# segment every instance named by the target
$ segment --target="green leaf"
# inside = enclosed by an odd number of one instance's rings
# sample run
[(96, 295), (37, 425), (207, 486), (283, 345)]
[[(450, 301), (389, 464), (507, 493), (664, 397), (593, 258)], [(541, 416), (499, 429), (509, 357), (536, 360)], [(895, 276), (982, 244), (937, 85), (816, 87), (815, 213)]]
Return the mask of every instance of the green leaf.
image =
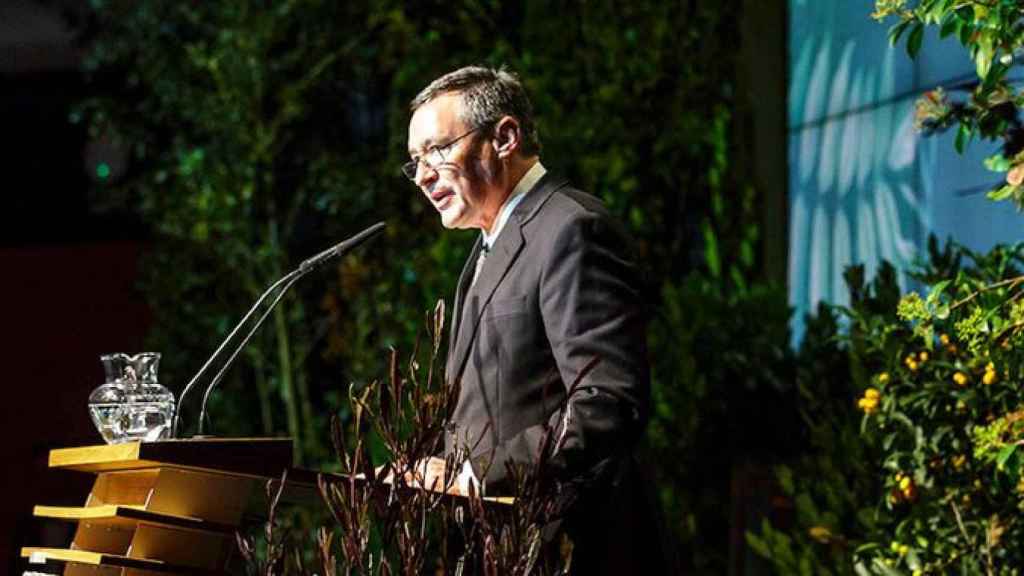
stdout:
[(1019, 187), (1008, 184), (1001, 187), (993, 189), (987, 193), (987, 198), (994, 201), (1001, 201), (1011, 197)]
[(900, 38), (912, 22), (911, 20), (904, 20), (891, 28), (889, 32), (889, 40), (891, 45), (896, 45)]
[(705, 250), (704, 249), (705, 262), (711, 276), (716, 278), (721, 276), (721, 265), (717, 237), (709, 222), (705, 222), (703, 226), (703, 231)]
[(982, 32), (977, 39), (976, 52), (974, 56), (977, 74), (980, 79), (985, 79), (988, 75), (991, 68), (995, 50), (994, 50), (992, 37), (990, 33), (986, 32)]
[(985, 159), (983, 162), (987, 169), (994, 172), (1007, 172), (1011, 167), (1011, 162), (1003, 154), (999, 153)]
[(748, 545), (760, 556), (767, 559), (772, 559), (772, 554), (770, 548), (766, 540), (759, 537), (751, 531), (747, 531), (745, 535)]
[(907, 42), (907, 47), (906, 47), (908, 55), (912, 58), (916, 58), (916, 56), (920, 50), (923, 41), (924, 29), (924, 25), (921, 23), (917, 23), (911, 32)]
[(922, 564), (919, 557), (915, 551), (911, 550), (906, 559), (908, 568), (915, 571), (921, 570)]
[(1014, 454), (1017, 448), (1017, 444), (1010, 444), (1001, 449), (996, 459), (996, 465), (998, 470), (1002, 471), (1006, 463)]
[(968, 124), (962, 122), (959, 126), (954, 145), (958, 153), (963, 154), (964, 150), (972, 135), (972, 131)]
[(881, 545), (876, 542), (868, 542), (857, 547), (854, 551), (854, 555), (857, 556), (861, 555), (865, 552), (881, 548)]
[(946, 15), (941, 26), (939, 34), (940, 38), (945, 38), (956, 32), (961, 24), (961, 21), (952, 13)]
[(939, 0), (941, 1), (934, 2), (925, 15), (925, 22), (929, 24), (938, 24), (942, 19), (944, 14), (947, 10), (946, 2)]
[(975, 29), (973, 25), (969, 24), (968, 21), (962, 20), (963, 22), (959, 28), (958, 33), (958, 38), (962, 45), (968, 46), (972, 35)]
[(884, 437), (882, 445), (883, 450), (889, 451), (894, 441), (897, 437), (897, 432), (890, 432)]
[(879, 574), (886, 576), (904, 576), (902, 573), (887, 565), (883, 563), (880, 559), (876, 558), (873, 563), (872, 568)]
[(955, 14), (961, 21), (966, 22), (973, 22), (974, 18), (974, 12), (972, 7), (969, 3), (965, 3), (955, 10)]
[(781, 465), (776, 468), (776, 476), (780, 486), (784, 493), (790, 495), (794, 494), (795, 490), (794, 479), (792, 470), (787, 466)]
[(938, 282), (933, 285), (926, 299), (926, 303), (933, 305), (937, 302), (943, 291), (948, 287), (952, 280), (951, 279), (947, 279)]

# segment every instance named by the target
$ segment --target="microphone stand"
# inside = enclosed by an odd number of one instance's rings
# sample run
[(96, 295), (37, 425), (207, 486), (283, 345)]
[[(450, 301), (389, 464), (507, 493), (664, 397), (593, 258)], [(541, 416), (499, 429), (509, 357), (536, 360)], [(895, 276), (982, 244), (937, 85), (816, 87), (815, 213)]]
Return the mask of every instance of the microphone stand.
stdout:
[(283, 287), (261, 316), (257, 320), (241, 342), (235, 349), (219, 371), (211, 381), (204, 393), (201, 405), (197, 435), (202, 436), (204, 432), (204, 424), (206, 417), (206, 408), (211, 392), (224, 376), (242, 350), (246, 347), (248, 343), (286, 293), (298, 280), (313, 268), (304, 271), (298, 270), (296, 275)]
[(170, 438), (177, 438), (181, 407), (186, 396), (214, 361), (218, 357), (265, 300), (277, 289), (283, 285), (279, 292), (233, 352), (205, 390), (202, 401), (197, 435), (202, 435), (206, 416), (206, 406), (212, 390), (221, 380), (238, 355), (290, 288), (302, 277), (327, 261), (350, 251), (383, 231), (386, 226), (386, 222), (378, 222), (349, 239), (302, 262), (299, 267), (275, 282), (264, 292), (200, 369), (186, 385), (175, 407)]
[(181, 407), (186, 397), (198, 381), (251, 317), (272, 292), (281, 285), (297, 277), (301, 274), (300, 270), (295, 270), (278, 280), (265, 290), (255, 303), (242, 318), (194, 376), (190, 380), (183, 390), (175, 407), (172, 426), (171, 438), (177, 438)]

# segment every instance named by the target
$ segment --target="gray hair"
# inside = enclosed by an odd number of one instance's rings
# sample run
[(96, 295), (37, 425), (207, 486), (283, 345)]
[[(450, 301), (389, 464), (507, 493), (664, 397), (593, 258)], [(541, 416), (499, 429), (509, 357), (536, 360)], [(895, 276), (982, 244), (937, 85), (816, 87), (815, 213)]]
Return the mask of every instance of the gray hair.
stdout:
[(480, 129), (499, 120), (506, 115), (516, 118), (520, 125), (522, 141), (521, 150), (526, 157), (539, 154), (541, 147), (533, 117), (532, 106), (523, 86), (518, 77), (504, 68), (496, 69), (479, 66), (467, 66), (444, 75), (430, 83), (410, 103), (410, 110), (414, 112), (425, 104), (442, 95), (451, 93), (460, 94), (462, 101), (462, 120), (466, 122), (470, 129)]

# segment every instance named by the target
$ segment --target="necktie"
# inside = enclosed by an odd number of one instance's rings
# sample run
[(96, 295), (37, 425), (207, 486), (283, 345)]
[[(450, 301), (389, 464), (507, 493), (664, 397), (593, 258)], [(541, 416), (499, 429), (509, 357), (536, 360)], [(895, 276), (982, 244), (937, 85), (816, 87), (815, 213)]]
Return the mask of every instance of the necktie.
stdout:
[(470, 286), (474, 286), (480, 274), (489, 251), (489, 250), (486, 244), (484, 244), (480, 252), (477, 260), (475, 269), (472, 281)]

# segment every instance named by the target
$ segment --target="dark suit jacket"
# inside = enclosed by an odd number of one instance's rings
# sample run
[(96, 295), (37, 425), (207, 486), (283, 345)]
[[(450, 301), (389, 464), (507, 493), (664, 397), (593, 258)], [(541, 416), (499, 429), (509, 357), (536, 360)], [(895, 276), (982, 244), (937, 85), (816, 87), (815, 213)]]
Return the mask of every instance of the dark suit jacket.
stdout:
[[(462, 385), (453, 420), (458, 439), (468, 439), (477, 478), (486, 479), (490, 491), (501, 489), (508, 459), (528, 463), (535, 460), (541, 435), (546, 425), (565, 435), (565, 443), (552, 464), (566, 478), (582, 473), (607, 458), (627, 453), (642, 431), (648, 411), (649, 387), (643, 309), (638, 288), (639, 276), (631, 257), (628, 237), (596, 198), (567, 186), (567, 182), (548, 173), (529, 191), (511, 215), (491, 250), (476, 283), (470, 286), (481, 244), (478, 240), (464, 268), (456, 294), (447, 371), (448, 378)], [(596, 357), (598, 362), (567, 399), (567, 393), (583, 368)], [(565, 401), (569, 410), (562, 422), (556, 420)]]
[[(460, 445), (469, 444), (475, 476), (486, 481), (489, 496), (508, 491), (506, 460), (534, 463), (546, 426), (565, 436), (564, 444), (549, 464), (559, 479), (569, 481), (603, 471), (598, 494), (583, 494), (579, 505), (595, 508), (583, 515), (588, 518), (615, 516), (631, 505), (626, 501), (608, 502), (609, 490), (626, 489), (639, 496), (632, 453), (646, 422), (649, 404), (649, 379), (643, 306), (639, 289), (640, 277), (631, 254), (631, 243), (623, 228), (610, 217), (600, 201), (547, 172), (517, 206), (490, 251), (476, 284), (470, 284), (482, 242), (478, 240), (463, 270), (456, 294), (447, 367), (448, 381), (460, 383), (459, 399), (451, 422)], [(572, 388), (580, 373), (596, 356), (598, 363)], [(593, 559), (593, 549), (580, 553)]]

